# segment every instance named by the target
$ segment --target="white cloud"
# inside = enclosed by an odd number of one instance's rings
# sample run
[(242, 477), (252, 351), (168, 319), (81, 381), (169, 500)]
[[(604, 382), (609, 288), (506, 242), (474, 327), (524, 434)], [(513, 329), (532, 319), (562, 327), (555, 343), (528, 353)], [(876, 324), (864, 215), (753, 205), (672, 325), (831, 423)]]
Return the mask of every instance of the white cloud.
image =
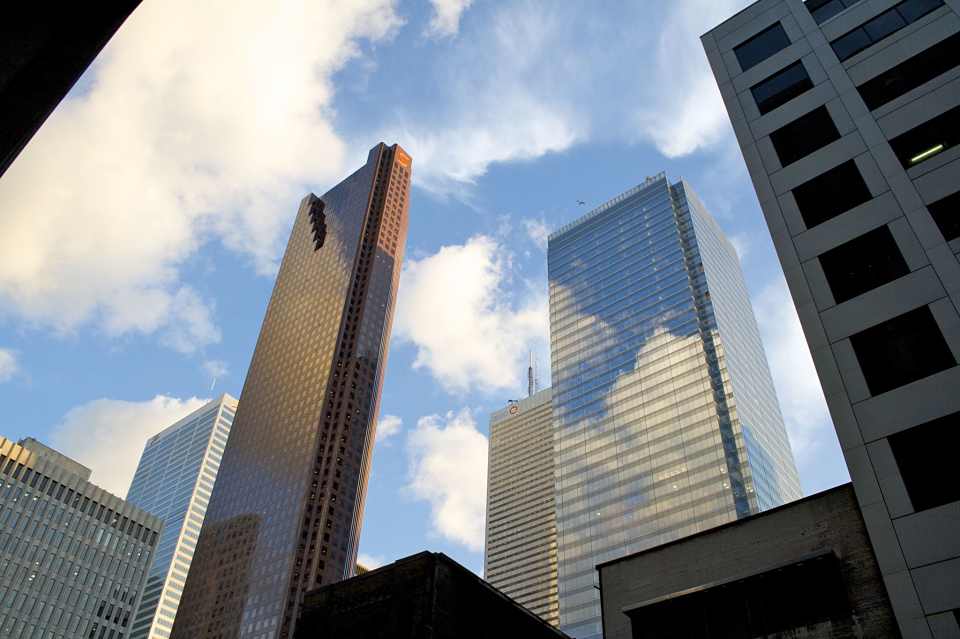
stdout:
[(479, 235), (471, 238), (464, 244), (443, 246), (436, 254), (406, 262), (402, 276), (396, 316), (396, 331), (398, 339), (414, 343), (417, 351), (414, 367), (426, 369), (450, 392), (493, 391), (519, 388), (527, 354), (532, 347), (545, 351), (548, 331), (547, 299), (545, 290), (528, 290), (523, 296), (526, 302), (515, 304), (507, 288), (511, 266), (511, 255), (502, 245), (488, 236)]
[(551, 231), (544, 218), (534, 219), (528, 218), (523, 221), (528, 238), (542, 251), (546, 251), (548, 243), (549, 235)]
[(352, 0), (256, 2), (170, 0), (140, 5), (93, 66), (89, 89), (64, 101), (0, 181), (0, 304), (34, 325), (70, 332), (91, 322), (110, 336), (129, 333), (158, 334), (164, 344), (187, 353), (219, 339), (209, 302), (181, 282), (180, 267), (202, 244), (215, 239), (251, 258), (260, 272), (272, 272), (281, 243), (305, 185), (334, 180), (343, 170), (344, 145), (332, 128), (333, 74), (358, 53), (360, 41), (387, 38), (399, 23), (391, 0)]
[(382, 566), (385, 565), (386, 561), (383, 556), (377, 555), (371, 555), (360, 552), (357, 557), (357, 563), (369, 570), (373, 570)]
[(380, 443), (397, 434), (402, 430), (402, 419), (398, 416), (386, 414), (381, 416), (376, 426), (376, 443)]
[(475, 421), (468, 409), (457, 412), (422, 417), (407, 438), (407, 448), (410, 461), (410, 481), (406, 488), (414, 497), (430, 502), (433, 531), (446, 539), (464, 546), (472, 551), (482, 551), (484, 543), (487, 465), (487, 437), (477, 430)]
[(728, 236), (729, 241), (733, 246), (741, 263), (743, 263), (750, 252), (752, 248), (752, 241), (749, 235), (745, 233), (740, 234), (733, 234)]
[(16, 374), (19, 368), (17, 358), (12, 350), (0, 348), (0, 383), (8, 381)]
[(459, 30), (459, 26), (462, 15), (470, 6), (473, 0), (429, 0), (434, 11), (427, 29), (427, 34), (436, 37), (447, 37), (456, 35)]
[(219, 360), (205, 360), (202, 365), (203, 369), (210, 378), (214, 380), (227, 376), (229, 373), (229, 369), (226, 362)]
[(92, 482), (123, 498), (126, 494), (147, 439), (203, 405), (209, 400), (194, 397), (183, 400), (158, 394), (154, 399), (140, 402), (106, 399), (94, 400), (71, 409), (53, 429), (50, 436), (50, 445), (92, 469)]

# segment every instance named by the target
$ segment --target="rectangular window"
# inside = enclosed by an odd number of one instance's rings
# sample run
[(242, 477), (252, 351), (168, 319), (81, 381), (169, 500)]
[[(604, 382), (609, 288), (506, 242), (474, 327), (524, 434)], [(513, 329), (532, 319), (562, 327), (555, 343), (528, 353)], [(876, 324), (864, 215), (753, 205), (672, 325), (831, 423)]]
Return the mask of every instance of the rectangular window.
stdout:
[(733, 49), (743, 72), (756, 65), (788, 46), (790, 41), (780, 22), (778, 22), (744, 42)]
[(858, 27), (832, 41), (831, 46), (841, 62), (847, 59), (926, 15), (944, 4), (943, 0), (905, 0)]
[(960, 500), (960, 482), (945, 480), (944, 470), (952, 468), (956, 461), (956, 451), (960, 449), (960, 413), (954, 413), (890, 436), (888, 440), (906, 489), (915, 510), (920, 511)]
[(850, 341), (871, 394), (878, 395), (931, 375), (956, 365), (955, 360), (929, 308), (924, 306), (850, 336)]
[(909, 269), (888, 227), (882, 226), (830, 250), (819, 256), (820, 263), (835, 300), (839, 304), (905, 275), (909, 273)]
[(773, 110), (810, 89), (814, 86), (802, 63), (798, 61), (750, 88), (760, 113), (765, 114)]
[(960, 191), (959, 191), (928, 205), (928, 210), (947, 241), (960, 237)]
[(904, 168), (908, 169), (960, 143), (960, 105), (939, 115), (898, 136), (889, 142), (891, 147)]
[(775, 131), (770, 134), (771, 141), (783, 167), (785, 167), (836, 140), (840, 139), (840, 135), (826, 107), (821, 106)]
[(806, 7), (816, 22), (820, 24), (833, 17), (848, 8), (860, 2), (860, 0), (807, 0)]
[(858, 91), (869, 109), (874, 110), (935, 78), (960, 64), (960, 33), (957, 33), (859, 86)]

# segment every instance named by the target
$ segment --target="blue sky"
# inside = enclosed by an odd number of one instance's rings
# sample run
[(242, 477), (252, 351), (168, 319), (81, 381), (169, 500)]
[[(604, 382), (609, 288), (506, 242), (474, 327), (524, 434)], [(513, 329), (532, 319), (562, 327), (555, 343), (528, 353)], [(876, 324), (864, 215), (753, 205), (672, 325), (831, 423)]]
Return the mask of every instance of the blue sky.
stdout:
[(362, 540), (362, 552), (369, 563), (388, 561), (427, 548), (446, 552), (474, 570), (481, 570), (488, 413), (523, 393), (527, 351), (535, 353), (548, 384), (545, 234), (661, 170), (689, 181), (739, 249), (807, 494), (846, 481), (846, 471), (784, 280), (697, 36), (747, 4), (741, 0), (683, 0), (618, 3), (341, 0), (334, 2), (145, 1), (0, 182), (0, 434), (12, 438), (34, 435), (93, 467), (95, 480), (123, 494), (146, 438), (220, 391), (239, 395), (289, 227), (304, 191), (323, 192), (358, 166), (379, 140), (404, 145), (414, 158), (409, 234)]

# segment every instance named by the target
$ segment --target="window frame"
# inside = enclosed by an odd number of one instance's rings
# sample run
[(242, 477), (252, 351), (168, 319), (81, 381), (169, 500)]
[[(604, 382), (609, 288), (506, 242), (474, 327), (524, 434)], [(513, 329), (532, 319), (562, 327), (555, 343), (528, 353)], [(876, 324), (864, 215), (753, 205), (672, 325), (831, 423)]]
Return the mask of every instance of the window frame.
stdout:
[[(756, 66), (777, 53), (790, 46), (792, 42), (783, 27), (782, 22), (778, 21), (735, 46), (732, 50), (743, 72)], [(779, 30), (785, 40), (785, 44), (761, 57), (745, 62), (743, 58), (748, 57), (749, 49), (743, 49), (755, 44), (774, 30)]]

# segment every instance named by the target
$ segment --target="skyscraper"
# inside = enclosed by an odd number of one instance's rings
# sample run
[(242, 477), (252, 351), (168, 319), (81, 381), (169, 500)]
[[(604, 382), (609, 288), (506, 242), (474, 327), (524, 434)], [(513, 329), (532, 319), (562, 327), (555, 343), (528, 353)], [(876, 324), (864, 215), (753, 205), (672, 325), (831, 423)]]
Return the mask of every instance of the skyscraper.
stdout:
[(193, 412), (152, 437), (147, 442), (127, 495), (127, 501), (163, 519), (163, 527), (155, 556), (149, 570), (142, 600), (132, 622), (129, 637), (133, 639), (164, 639), (170, 635), (194, 552), (237, 406), (237, 400), (225, 394)]
[(577, 638), (602, 636), (595, 565), (742, 517), (800, 497), (798, 477), (739, 262), (733, 246), (684, 181), (670, 184), (662, 173), (629, 190), (552, 234), (548, 243), (553, 409), (555, 423), (558, 557), (561, 629)]
[(485, 540), (484, 577), (493, 586), (553, 625), (558, 625), (556, 527), (555, 520), (554, 451), (551, 389), (545, 389), (493, 413), (490, 419), (488, 477)]
[(909, 638), (960, 637), (960, 485), (952, 471), (960, 441), (960, 144), (960, 1), (914, 0), (875, 2), (848, 0), (760, 0), (703, 36), (702, 40), (745, 159), (804, 330), (902, 635)]
[(126, 637), (142, 592), (148, 568), (157, 546), (162, 520), (89, 482), (90, 469), (31, 438), (15, 443), (0, 436), (0, 632), (0, 637)]
[(179, 638), (228, 637), (291, 638), (304, 591), (350, 576), (355, 566), (381, 386), (407, 228), (411, 159), (400, 147), (379, 144), (371, 150), (365, 165), (321, 197), (309, 194), (301, 202), (251, 362), (172, 635)]

